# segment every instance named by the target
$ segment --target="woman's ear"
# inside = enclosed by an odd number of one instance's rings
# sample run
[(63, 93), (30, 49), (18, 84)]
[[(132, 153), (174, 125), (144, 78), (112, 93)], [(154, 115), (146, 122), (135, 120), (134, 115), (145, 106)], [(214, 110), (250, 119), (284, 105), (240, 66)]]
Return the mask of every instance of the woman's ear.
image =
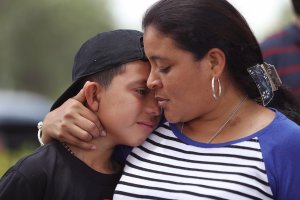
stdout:
[(83, 87), (86, 100), (87, 104), (87, 105), (92, 111), (97, 112), (99, 107), (100, 102), (100, 98), (101, 86), (96, 82), (87, 81)]
[(223, 51), (217, 48), (213, 48), (209, 50), (207, 54), (208, 61), (210, 64), (213, 76), (216, 77), (220, 77), (223, 72), (225, 68), (226, 63), (226, 59), (225, 55)]

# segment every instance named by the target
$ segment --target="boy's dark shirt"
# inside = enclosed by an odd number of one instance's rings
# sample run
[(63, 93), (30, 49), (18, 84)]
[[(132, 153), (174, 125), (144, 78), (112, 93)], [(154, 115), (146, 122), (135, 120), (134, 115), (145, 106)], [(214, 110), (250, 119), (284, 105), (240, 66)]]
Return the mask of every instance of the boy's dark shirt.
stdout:
[(14, 166), (10, 168), (0, 180), (0, 200), (14, 199), (31, 200), (77, 200), (75, 199), (81, 200), (86, 199), (91, 200), (112, 199), (114, 189), (120, 178), (122, 171), (116, 174), (102, 174), (93, 170), (80, 160), (67, 151), (59, 141), (52, 141), (51, 143), (39, 148), (34, 152), (18, 161)]

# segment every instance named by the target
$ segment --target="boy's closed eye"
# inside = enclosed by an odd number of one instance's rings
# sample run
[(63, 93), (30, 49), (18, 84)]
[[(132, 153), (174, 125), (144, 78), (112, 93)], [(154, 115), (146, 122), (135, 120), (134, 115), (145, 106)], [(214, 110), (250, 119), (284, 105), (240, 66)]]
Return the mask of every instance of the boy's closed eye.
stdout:
[(135, 89), (135, 90), (139, 95), (144, 96), (148, 94), (149, 93), (149, 89), (147, 88), (139, 88)]

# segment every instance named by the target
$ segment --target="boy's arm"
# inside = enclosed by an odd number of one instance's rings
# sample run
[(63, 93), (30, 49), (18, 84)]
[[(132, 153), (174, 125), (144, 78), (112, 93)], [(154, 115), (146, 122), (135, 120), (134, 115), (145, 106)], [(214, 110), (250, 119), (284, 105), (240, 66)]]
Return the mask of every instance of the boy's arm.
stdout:
[(104, 132), (97, 116), (91, 111), (83, 105), (85, 98), (83, 90), (81, 90), (76, 96), (68, 100), (58, 108), (48, 113), (45, 118), (41, 129), (42, 133), (42, 143), (48, 143), (53, 138), (76, 146), (80, 148), (87, 149), (93, 149), (96, 147), (90, 143), (92, 139), (101, 135), (105, 135), (105, 132)]

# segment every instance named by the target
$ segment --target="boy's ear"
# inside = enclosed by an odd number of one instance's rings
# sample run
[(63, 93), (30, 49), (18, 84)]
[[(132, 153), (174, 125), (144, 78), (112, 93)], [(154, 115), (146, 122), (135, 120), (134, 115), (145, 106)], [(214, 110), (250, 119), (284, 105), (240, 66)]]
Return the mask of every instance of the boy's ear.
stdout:
[(99, 107), (100, 101), (100, 97), (101, 87), (97, 82), (93, 82), (87, 81), (83, 87), (86, 100), (87, 104), (87, 105), (92, 111), (97, 112)]
[(213, 76), (216, 77), (220, 77), (224, 70), (225, 69), (226, 59), (225, 55), (223, 51), (217, 48), (213, 48), (208, 51), (207, 56), (208, 61), (210, 64)]

